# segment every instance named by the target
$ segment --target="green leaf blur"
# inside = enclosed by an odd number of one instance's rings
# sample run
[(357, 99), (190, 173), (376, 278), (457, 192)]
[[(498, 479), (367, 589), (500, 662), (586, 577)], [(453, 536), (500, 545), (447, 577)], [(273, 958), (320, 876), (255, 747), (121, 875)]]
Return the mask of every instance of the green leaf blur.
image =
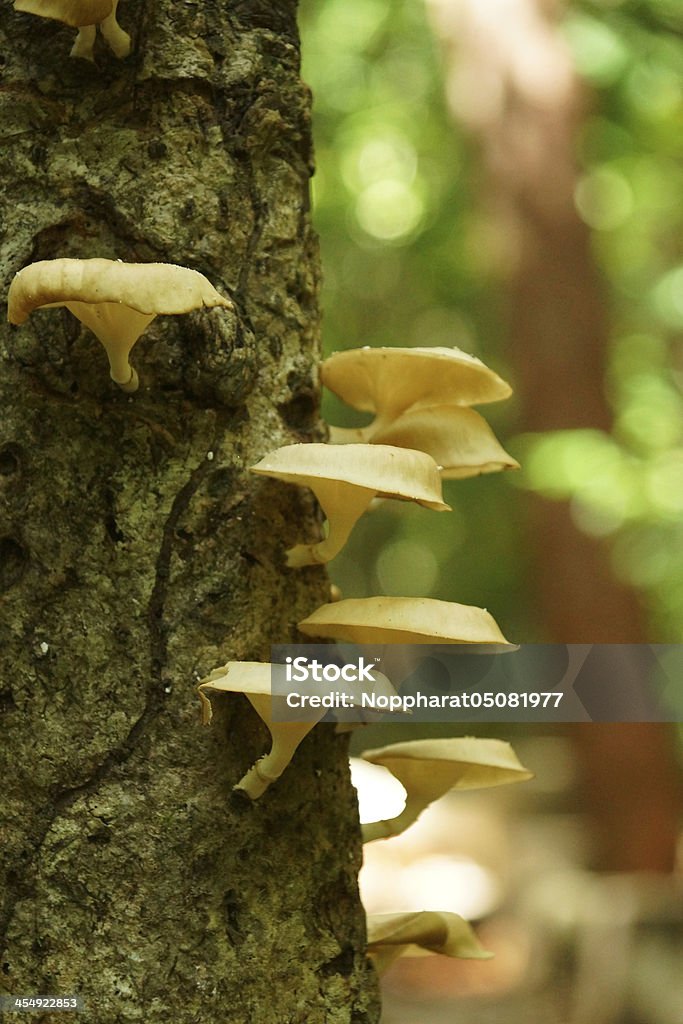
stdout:
[[(488, 606), (513, 639), (537, 640), (526, 606), (527, 555), (517, 527), (524, 514), (525, 488), (569, 502), (580, 529), (612, 540), (614, 573), (647, 595), (655, 637), (678, 640), (683, 634), (683, 9), (677, 0), (586, 0), (569, 5), (564, 28), (577, 68), (593, 92), (576, 146), (581, 169), (575, 195), (576, 210), (592, 231), (594, 257), (609, 287), (612, 330), (610, 368), (605, 384), (614, 415), (613, 434), (587, 429), (514, 438), (514, 400), (486, 408), (486, 415), (504, 446), (523, 463), (523, 471), (446, 483), (444, 493), (455, 512), (433, 517), (421, 510), (385, 507), (359, 524), (331, 573), (346, 595), (418, 594)], [(446, 111), (441, 57), (419, 0), (304, 0), (302, 14), (304, 77), (314, 90), (317, 170), (314, 180), (315, 219), (323, 248), (325, 352), (363, 345), (456, 345), (477, 355), (508, 378), (501, 290), (507, 245), (504, 232), (482, 208), (477, 157)], [(326, 394), (323, 413), (330, 422), (345, 425), (363, 421)]]

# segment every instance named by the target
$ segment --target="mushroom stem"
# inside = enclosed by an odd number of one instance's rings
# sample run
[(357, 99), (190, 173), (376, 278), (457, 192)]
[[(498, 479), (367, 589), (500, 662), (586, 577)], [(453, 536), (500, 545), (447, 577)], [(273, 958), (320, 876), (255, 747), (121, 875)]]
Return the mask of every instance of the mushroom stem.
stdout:
[(84, 59), (94, 63), (94, 49), (96, 34), (96, 25), (87, 25), (80, 27), (70, 53), (70, 57), (76, 57)]
[(118, 23), (116, 17), (118, 0), (114, 0), (113, 7), (111, 14), (100, 23), (100, 30), (104, 38), (117, 58), (124, 58), (129, 55), (131, 48), (131, 40), (130, 35), (123, 30)]
[(347, 428), (329, 425), (329, 443), (335, 444), (358, 443), (368, 443), (373, 433), (372, 424), (367, 427), (361, 428)]
[(316, 543), (295, 545), (287, 553), (287, 566), (295, 568), (329, 562), (342, 549), (357, 521), (368, 508), (376, 493), (371, 489), (350, 485), (343, 481), (319, 480), (309, 484), (328, 519), (328, 536), (323, 540)]
[(137, 310), (126, 307), (122, 303), (104, 302), (92, 304), (75, 300), (64, 303), (66, 307), (93, 332), (106, 350), (109, 362), (111, 379), (124, 391), (130, 393), (135, 392), (139, 385), (138, 375), (129, 362), (130, 351), (142, 333), (155, 318), (155, 314), (142, 313)]
[(393, 424), (403, 410), (396, 413), (391, 410), (383, 410), (377, 413), (374, 419), (363, 428), (346, 428), (333, 426), (329, 426), (330, 436), (330, 443), (336, 444), (359, 443), (369, 443), (381, 432)]
[(233, 788), (247, 793), (252, 800), (258, 799), (272, 783), (280, 777), (291, 761), (296, 750), (303, 739), (325, 713), (325, 708), (310, 712), (315, 718), (306, 722), (292, 721), (276, 722), (272, 720), (271, 697), (263, 695), (247, 694), (249, 700), (270, 731), (272, 739), (272, 746), (270, 751), (259, 759)]
[(126, 393), (133, 393), (137, 391), (139, 386), (139, 378), (136, 370), (132, 366), (128, 365), (129, 374), (128, 379), (125, 383), (121, 380), (116, 379), (113, 374), (113, 370), (110, 374), (112, 380)]
[(408, 796), (405, 807), (401, 813), (394, 818), (368, 823), (361, 826), (363, 844), (380, 839), (384, 839), (402, 833), (415, 822), (421, 813), (430, 802)]

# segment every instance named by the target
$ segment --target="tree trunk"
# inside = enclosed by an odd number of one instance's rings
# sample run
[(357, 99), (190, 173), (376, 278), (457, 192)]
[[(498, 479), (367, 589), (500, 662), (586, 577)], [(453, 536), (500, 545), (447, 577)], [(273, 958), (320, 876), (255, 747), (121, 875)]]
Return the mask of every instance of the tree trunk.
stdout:
[[(294, 639), (296, 622), (328, 597), (324, 570), (286, 571), (282, 551), (316, 526), (315, 504), (298, 489), (254, 477), (247, 468), (278, 445), (317, 439), (318, 254), (307, 209), (311, 156), (309, 96), (300, 82), (295, 0), (220, 0), (204, 4), (142, 0), (122, 4), (119, 21), (133, 36), (133, 54), (120, 62), (98, 40), (95, 65), (67, 57), (75, 32), (57, 23), (0, 7), (0, 52), (5, 58), (0, 96), (0, 266), (5, 292), (15, 272), (31, 261), (68, 256), (168, 262), (194, 267), (235, 302), (236, 312), (220, 310), (156, 319), (132, 352), (141, 390), (129, 397), (111, 383), (102, 346), (63, 308), (35, 312), (24, 326), (2, 330), (0, 461), (0, 700), (3, 803), (0, 932), (0, 992), (22, 995), (82, 995), (89, 1020), (108, 1022), (373, 1022), (378, 1014), (374, 979), (364, 955), (364, 927), (356, 883), (360, 852), (355, 795), (348, 777), (345, 739), (323, 725), (307, 737), (284, 777), (255, 804), (236, 801), (230, 788), (268, 745), (267, 733), (243, 697), (223, 697), (211, 728), (202, 729), (194, 686), (202, 674), (229, 660), (269, 660), (269, 643)], [(53, 1013), (32, 1019), (58, 1021), (74, 1018)]]
[[(448, 92), (455, 116), (476, 141), (484, 170), (486, 203), (495, 219), (505, 253), (508, 347), (520, 409), (519, 429), (530, 432), (578, 428), (610, 429), (611, 415), (603, 388), (609, 327), (604, 290), (591, 257), (589, 231), (576, 212), (573, 199), (577, 176), (574, 153), (576, 132), (586, 101), (557, 25), (561, 9), (557, 0), (490, 0), (485, 6), (473, 0), (429, 0), (438, 33), (448, 52)], [(616, 580), (610, 568), (608, 545), (582, 533), (573, 522), (567, 504), (528, 496), (528, 519), (539, 641), (635, 643), (645, 639), (640, 606), (633, 591)]]

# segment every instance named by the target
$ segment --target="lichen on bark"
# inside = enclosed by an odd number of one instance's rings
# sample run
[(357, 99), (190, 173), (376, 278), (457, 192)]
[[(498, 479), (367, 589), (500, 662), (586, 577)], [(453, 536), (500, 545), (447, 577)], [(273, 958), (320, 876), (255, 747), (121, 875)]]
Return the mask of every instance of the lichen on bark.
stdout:
[[(39, 311), (21, 328), (0, 327), (0, 712), (3, 809), (0, 893), (0, 993), (83, 995), (87, 1020), (126, 1023), (135, 1021), (372, 1024), (378, 1017), (375, 981), (364, 955), (364, 926), (355, 883), (360, 853), (355, 797), (347, 772), (345, 740), (323, 725), (307, 737), (283, 778), (254, 805), (235, 800), (230, 788), (268, 744), (265, 731), (243, 699), (222, 702), (211, 729), (201, 729), (194, 684), (201, 674), (230, 659), (268, 659), (269, 644), (295, 638), (295, 623), (328, 597), (324, 570), (286, 571), (283, 552), (317, 522), (315, 504), (301, 492), (250, 475), (248, 467), (277, 445), (322, 438), (317, 412), (318, 254), (309, 214), (310, 99), (300, 80), (295, 2), (122, 3), (119, 20), (134, 38), (134, 54), (123, 63), (98, 44), (96, 66), (67, 58), (72, 32), (61, 25), (0, 8), (0, 52), (4, 58), (0, 111), (0, 273), (5, 295), (13, 274), (30, 261), (67, 256), (174, 262), (200, 270), (237, 308), (156, 319), (132, 352), (141, 390), (129, 398), (111, 384), (102, 347), (64, 310)], [(55, 1013), (36, 1020), (71, 1020)]]

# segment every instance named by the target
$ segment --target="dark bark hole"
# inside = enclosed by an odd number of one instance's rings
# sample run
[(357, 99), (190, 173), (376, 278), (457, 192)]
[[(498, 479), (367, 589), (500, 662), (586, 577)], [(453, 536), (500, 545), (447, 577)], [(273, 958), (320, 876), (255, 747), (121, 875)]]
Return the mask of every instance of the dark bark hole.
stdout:
[(2, 965), (2, 970), (5, 975), (9, 974), (11, 970), (10, 963), (5, 961)]
[(251, 811), (254, 806), (254, 802), (244, 790), (236, 789), (232, 789), (228, 797), (229, 805), (235, 812), (240, 813), (248, 810)]
[(311, 430), (315, 425), (317, 417), (317, 402), (312, 394), (302, 394), (286, 402), (279, 405), (278, 409), (284, 423), (291, 428), (299, 432), (306, 432)]
[(111, 515), (105, 518), (105, 528), (110, 539), (115, 543), (120, 543), (125, 540), (125, 536), (119, 528), (114, 516)]
[(243, 930), (241, 924), (242, 907), (234, 890), (229, 890), (224, 893), (223, 902), (223, 910), (225, 921), (226, 932), (231, 944), (236, 945), (243, 940)]
[(21, 464), (20, 462), (21, 448), (15, 444), (8, 444), (0, 449), (0, 476), (7, 477), (14, 475), (19, 472)]
[(347, 977), (351, 974), (354, 968), (355, 957), (354, 948), (350, 945), (346, 945), (338, 955), (323, 964), (320, 969), (320, 973), (326, 977), (337, 974)]
[(375, 1016), (370, 1017), (366, 1012), (362, 1011), (354, 1011), (351, 1019), (350, 1024), (371, 1024), (375, 1020)]
[(0, 592), (6, 591), (19, 582), (25, 572), (27, 561), (27, 553), (17, 541), (10, 537), (5, 537), (0, 540)]
[(8, 689), (0, 691), (0, 716), (4, 713), (10, 712), (16, 709), (16, 704), (11, 690)]
[(106, 826), (103, 826), (87, 836), (87, 842), (96, 845), (107, 845), (112, 839), (110, 831)]
[(251, 566), (259, 566), (262, 564), (258, 558), (246, 549), (242, 549), (239, 553), (246, 563)]
[(222, 468), (212, 473), (209, 478), (207, 484), (207, 490), (210, 497), (217, 498), (225, 497), (233, 491), (235, 486), (235, 471), (230, 468)]
[(279, 360), (282, 355), (282, 342), (277, 337), (271, 337), (268, 341), (268, 347), (271, 355), (275, 360)]

